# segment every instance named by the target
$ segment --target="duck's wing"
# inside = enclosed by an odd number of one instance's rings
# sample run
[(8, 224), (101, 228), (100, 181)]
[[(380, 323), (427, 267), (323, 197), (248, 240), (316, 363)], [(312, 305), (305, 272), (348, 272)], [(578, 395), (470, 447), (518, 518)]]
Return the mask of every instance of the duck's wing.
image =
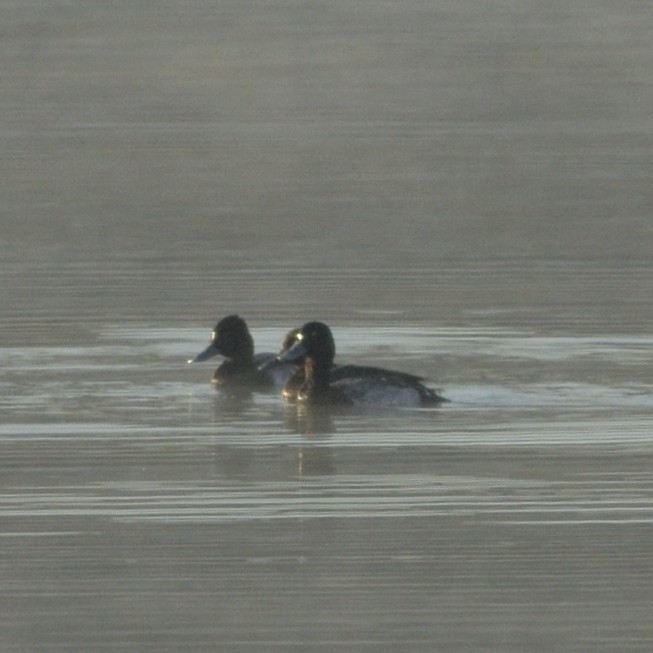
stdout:
[(399, 388), (415, 392), (419, 398), (419, 402), (423, 405), (434, 405), (448, 401), (434, 390), (424, 385), (424, 377), (403, 372), (370, 366), (350, 365), (335, 366), (330, 372), (330, 383), (337, 388), (347, 386), (348, 391), (357, 393), (370, 392), (372, 388), (382, 391), (386, 388), (391, 395), (391, 388)]
[(401, 385), (411, 385), (423, 382), (426, 378), (408, 373), (371, 366), (351, 365), (337, 365), (332, 368), (330, 375), (330, 379), (332, 383), (349, 378), (357, 378), (384, 381)]

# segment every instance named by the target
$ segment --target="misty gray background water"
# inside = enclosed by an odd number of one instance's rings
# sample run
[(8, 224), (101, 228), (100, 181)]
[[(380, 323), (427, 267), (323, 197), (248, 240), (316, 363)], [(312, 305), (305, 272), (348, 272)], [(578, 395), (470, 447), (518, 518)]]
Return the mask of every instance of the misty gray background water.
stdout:
[[(481, 0), (159, 2), (79, 3), (24, 0), (0, 6), (1, 93), (0, 376), (0, 651), (49, 651), (647, 651), (653, 647), (653, 481), (652, 316), (653, 10), (649, 2)], [(316, 317), (333, 325), (341, 358), (425, 374), (453, 401), (440, 410), (300, 413), (267, 394), (227, 400), (208, 385), (213, 365), (189, 367), (184, 361), (204, 346), (215, 320), (234, 311), (248, 319), (260, 349), (275, 349), (287, 328)]]

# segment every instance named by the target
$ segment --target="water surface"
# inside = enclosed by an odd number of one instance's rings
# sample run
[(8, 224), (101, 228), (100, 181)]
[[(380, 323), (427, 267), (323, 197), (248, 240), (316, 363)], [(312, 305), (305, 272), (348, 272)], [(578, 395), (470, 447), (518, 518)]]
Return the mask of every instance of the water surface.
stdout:
[[(651, 172), (653, 160), (650, 100), (653, 12), (648, 2), (445, 2), (220, 2), (85, 4), (28, 0), (5, 7), (2, 25), (0, 314), (0, 650), (5, 651), (445, 651), (471, 653), (539, 651), (649, 652), (653, 645), (653, 469)], [(287, 329), (313, 318), (332, 324), (341, 361), (381, 365), (424, 375), (452, 401), (435, 410), (296, 411), (271, 394), (225, 397), (210, 386), (212, 364), (189, 366), (184, 362), (204, 346), (215, 320), (236, 311), (248, 320), (259, 350), (275, 350)]]

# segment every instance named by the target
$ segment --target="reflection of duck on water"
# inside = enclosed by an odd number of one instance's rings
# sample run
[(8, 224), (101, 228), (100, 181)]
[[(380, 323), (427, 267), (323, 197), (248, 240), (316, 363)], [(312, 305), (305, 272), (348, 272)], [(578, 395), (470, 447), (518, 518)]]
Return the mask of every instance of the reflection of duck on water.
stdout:
[(285, 424), (291, 431), (302, 435), (302, 443), (297, 453), (297, 471), (299, 476), (325, 475), (334, 474), (336, 469), (333, 459), (333, 449), (327, 443), (335, 432), (332, 412), (323, 407), (300, 404), (288, 408), (284, 411)]
[(297, 406), (287, 406), (284, 411), (284, 420), (286, 425), (293, 433), (297, 433), (309, 437), (306, 439), (323, 439), (332, 436), (336, 431), (333, 419), (333, 412), (321, 406), (314, 406), (303, 403), (298, 403)]
[(401, 406), (435, 406), (447, 400), (423, 384), (423, 378), (410, 374), (381, 368), (353, 365), (334, 366), (335, 344), (330, 328), (321, 322), (308, 322), (294, 336), (295, 343), (277, 357), (281, 362), (301, 364), (302, 373), (292, 376), (283, 392), (286, 398), (302, 403), (317, 404), (375, 404)]
[[(289, 379), (296, 370), (296, 364), (279, 362), (275, 353), (254, 353), (254, 342), (245, 321), (237, 315), (229, 315), (218, 322), (212, 332), (209, 346), (188, 362), (192, 363), (204, 361), (217, 355), (222, 355), (225, 359), (215, 371), (211, 382), (221, 387), (239, 387), (254, 390), (279, 390)], [(293, 331), (284, 338), (282, 345), (282, 352), (293, 343)]]
[(304, 446), (298, 450), (298, 475), (301, 477), (310, 476), (333, 475), (336, 471), (336, 467), (334, 463), (331, 448), (323, 446), (318, 446), (308, 447)]

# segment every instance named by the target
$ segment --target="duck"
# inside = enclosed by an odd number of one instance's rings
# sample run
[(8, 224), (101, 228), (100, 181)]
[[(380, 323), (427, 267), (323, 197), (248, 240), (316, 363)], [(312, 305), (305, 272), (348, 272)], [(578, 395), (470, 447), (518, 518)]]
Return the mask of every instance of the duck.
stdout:
[[(289, 402), (296, 402), (305, 380), (304, 363), (304, 357), (299, 354), (293, 362), (296, 366), (295, 371), (281, 387), (281, 396)], [(264, 370), (279, 364), (281, 358), (297, 341), (302, 328), (298, 327), (288, 331), (281, 343), (281, 349), (276, 358), (272, 361), (264, 363), (260, 368)], [(332, 362), (331, 369), (332, 373), (339, 366)]]
[(304, 404), (349, 405), (380, 404), (390, 406), (435, 406), (448, 400), (423, 383), (425, 378), (408, 373), (376, 367), (356, 365), (334, 365), (336, 349), (331, 329), (322, 322), (313, 321), (305, 323), (295, 334), (291, 345), (277, 357), (280, 362), (300, 364), (300, 372), (292, 376), (282, 390), (282, 395), (288, 400)]
[[(215, 326), (211, 334), (210, 344), (193, 358), (188, 360), (188, 364), (205, 361), (219, 354), (225, 359), (214, 372), (211, 382), (216, 386), (246, 388), (256, 390), (277, 390), (284, 386), (297, 369), (297, 364), (279, 361), (278, 353), (268, 352), (254, 353), (254, 341), (245, 320), (236, 314), (232, 314), (221, 319)], [(282, 343), (282, 353), (295, 343), (293, 332), (299, 332), (296, 328), (284, 336)]]

